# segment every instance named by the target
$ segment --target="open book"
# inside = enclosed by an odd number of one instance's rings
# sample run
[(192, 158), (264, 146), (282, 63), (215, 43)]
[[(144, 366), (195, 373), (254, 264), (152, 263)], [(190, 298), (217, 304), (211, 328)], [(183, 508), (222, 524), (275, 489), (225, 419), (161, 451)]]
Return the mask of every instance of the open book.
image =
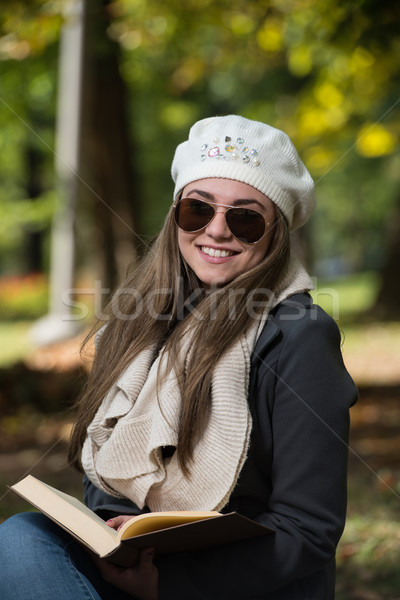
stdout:
[(29, 475), (10, 488), (17, 493), (77, 539), (100, 557), (106, 557), (112, 562), (124, 567), (132, 566), (137, 562), (140, 548), (151, 546), (155, 548), (157, 555), (206, 548), (241, 540), (273, 533), (270, 529), (235, 512), (223, 514), (216, 512), (185, 511), (144, 513), (129, 520), (117, 531), (108, 526), (102, 519), (78, 500), (44, 483), (33, 476)]

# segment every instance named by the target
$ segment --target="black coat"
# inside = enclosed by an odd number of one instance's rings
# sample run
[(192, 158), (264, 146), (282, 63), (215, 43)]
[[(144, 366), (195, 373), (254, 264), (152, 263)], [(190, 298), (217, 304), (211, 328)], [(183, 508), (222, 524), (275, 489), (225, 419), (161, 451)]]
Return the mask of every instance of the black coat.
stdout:
[[(272, 311), (252, 355), (249, 395), (249, 402), (253, 423), (249, 453), (236, 487), (224, 512), (235, 510), (267, 525), (276, 530), (273, 535), (202, 551), (171, 555), (157, 559), (160, 578), (160, 600), (292, 600), (333, 600), (335, 581), (335, 550), (344, 527), (346, 506), (347, 450), (349, 423), (349, 408), (357, 399), (356, 388), (344, 366), (340, 349), (340, 333), (334, 321), (321, 309), (313, 304), (309, 294), (296, 294), (282, 303)], [(132, 503), (107, 496), (85, 479), (85, 499), (90, 508), (107, 518), (111, 513), (125, 514), (141, 512)]]

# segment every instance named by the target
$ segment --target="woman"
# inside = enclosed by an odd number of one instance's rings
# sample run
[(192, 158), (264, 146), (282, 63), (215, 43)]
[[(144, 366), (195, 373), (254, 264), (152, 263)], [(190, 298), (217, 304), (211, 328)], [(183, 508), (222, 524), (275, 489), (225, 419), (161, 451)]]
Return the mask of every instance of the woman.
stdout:
[[(14, 516), (1, 527), (3, 581), (0, 585), (3, 598), (134, 598), (138, 599), (333, 600), (335, 580), (335, 550), (345, 521), (348, 411), (356, 399), (356, 389), (344, 367), (340, 351), (340, 336), (336, 325), (310, 298), (311, 281), (290, 245), (289, 233), (305, 223), (315, 206), (313, 181), (285, 133), (264, 124), (233, 115), (201, 120), (193, 126), (188, 139), (177, 148), (172, 166), (174, 201), (159, 236), (129, 279), (110, 302), (108, 323), (97, 334), (94, 366), (81, 401), (70, 450), (70, 460), (84, 471), (85, 502), (116, 529), (128, 515), (160, 510), (202, 510), (237, 511), (272, 528), (275, 534), (201, 551), (156, 557), (151, 547), (142, 551), (139, 566), (124, 570), (91, 558), (83, 549), (39, 514)], [(53, 574), (43, 580), (43, 572)]]

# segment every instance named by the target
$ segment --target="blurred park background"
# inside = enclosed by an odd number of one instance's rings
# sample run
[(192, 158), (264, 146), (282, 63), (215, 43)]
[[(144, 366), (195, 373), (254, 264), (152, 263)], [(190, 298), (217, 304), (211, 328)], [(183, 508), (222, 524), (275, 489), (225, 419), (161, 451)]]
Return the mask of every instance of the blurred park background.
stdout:
[(400, 4), (391, 0), (54, 0), (0, 0), (0, 519), (27, 507), (5, 489), (28, 471), (69, 492), (80, 495), (80, 478), (66, 465), (65, 448), (73, 417), (72, 403), (85, 378), (86, 366), (78, 354), (83, 335), (128, 266), (147, 245), (160, 226), (171, 202), (170, 164), (175, 146), (183, 140), (194, 120), (217, 114), (236, 113), (271, 124), (289, 133), (316, 182), (318, 209), (302, 237), (306, 260), (315, 280), (314, 298), (336, 319), (342, 332), (344, 361), (360, 388), (360, 403), (352, 410), (348, 522), (338, 553), (337, 600), (400, 600), (400, 276)]

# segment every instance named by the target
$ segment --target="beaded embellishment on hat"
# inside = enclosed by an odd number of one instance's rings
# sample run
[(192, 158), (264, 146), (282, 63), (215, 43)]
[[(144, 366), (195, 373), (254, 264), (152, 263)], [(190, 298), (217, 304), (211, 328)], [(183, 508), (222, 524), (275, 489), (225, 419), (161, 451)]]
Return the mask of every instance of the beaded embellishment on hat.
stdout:
[(258, 157), (258, 150), (254, 149), (250, 150), (248, 146), (246, 146), (244, 139), (239, 137), (235, 141), (229, 136), (225, 136), (224, 141), (221, 142), (218, 138), (214, 138), (212, 144), (206, 143), (202, 145), (200, 158), (203, 161), (209, 158), (223, 160), (236, 160), (256, 166), (260, 166), (260, 161)]

